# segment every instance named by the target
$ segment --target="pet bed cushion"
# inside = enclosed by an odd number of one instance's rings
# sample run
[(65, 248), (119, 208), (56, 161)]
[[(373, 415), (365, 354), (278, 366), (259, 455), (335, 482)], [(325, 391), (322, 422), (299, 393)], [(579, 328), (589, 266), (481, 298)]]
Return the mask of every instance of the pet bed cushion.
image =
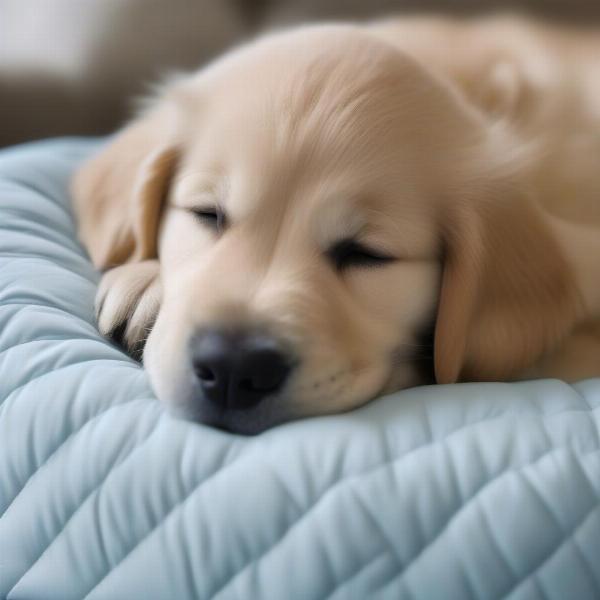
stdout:
[(525, 598), (586, 600), (600, 597), (600, 380), (590, 380), (573, 385), (553, 380), (520, 383), (426, 387), (391, 395), (349, 414), (299, 421), (247, 438), (169, 418), (154, 397), (143, 369), (100, 336), (94, 325), (92, 305), (98, 278), (77, 239), (67, 193), (68, 179), (74, 168), (99, 142), (73, 139), (42, 142), (0, 152), (0, 597), (11, 600), (128, 599), (402, 599)]

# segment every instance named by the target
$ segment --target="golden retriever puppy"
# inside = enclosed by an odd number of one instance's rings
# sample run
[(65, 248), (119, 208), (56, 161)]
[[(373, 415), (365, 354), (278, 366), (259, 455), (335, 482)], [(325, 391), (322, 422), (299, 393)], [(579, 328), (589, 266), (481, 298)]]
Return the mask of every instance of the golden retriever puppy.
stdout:
[(600, 373), (600, 364), (582, 360), (582, 348), (590, 345), (586, 325), (600, 311), (599, 240), (589, 224), (600, 217), (600, 44), (592, 33), (558, 31), (506, 18), (467, 22), (418, 18), (363, 25), (317, 25), (269, 35), (234, 51), (207, 68), (167, 86), (162, 96), (77, 172), (73, 188), (80, 235), (95, 265), (104, 272), (96, 303), (100, 330), (142, 358), (156, 393), (179, 415), (237, 432), (254, 433), (281, 422), (303, 416), (346, 411), (383, 393), (423, 383), (512, 379), (537, 375), (583, 376)]

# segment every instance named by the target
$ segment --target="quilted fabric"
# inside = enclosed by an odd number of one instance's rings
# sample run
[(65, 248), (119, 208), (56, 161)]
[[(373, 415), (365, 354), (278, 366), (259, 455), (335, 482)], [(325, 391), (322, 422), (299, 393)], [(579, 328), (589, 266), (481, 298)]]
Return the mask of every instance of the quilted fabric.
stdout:
[(12, 600), (127, 599), (392, 599), (534, 598), (586, 600), (600, 597), (600, 380), (590, 380), (573, 386), (557, 381), (419, 388), (383, 398), (354, 413), (287, 424), (252, 438), (239, 437), (167, 417), (153, 396), (143, 370), (99, 336), (93, 324), (92, 303), (97, 277), (75, 237), (66, 191), (67, 179), (75, 164), (96, 145), (86, 140), (59, 140), (20, 147), (0, 154), (0, 597)]

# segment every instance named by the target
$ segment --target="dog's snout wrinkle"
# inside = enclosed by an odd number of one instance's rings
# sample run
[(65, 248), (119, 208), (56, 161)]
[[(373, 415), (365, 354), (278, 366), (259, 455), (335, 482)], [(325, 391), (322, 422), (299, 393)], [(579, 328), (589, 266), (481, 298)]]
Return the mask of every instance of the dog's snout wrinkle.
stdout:
[(212, 329), (198, 334), (193, 338), (190, 349), (192, 366), (204, 398), (222, 410), (248, 409), (257, 405), (265, 398), (278, 392), (284, 385), (292, 368), (293, 361), (278, 340), (265, 334), (239, 331), (229, 331), (222, 329)]

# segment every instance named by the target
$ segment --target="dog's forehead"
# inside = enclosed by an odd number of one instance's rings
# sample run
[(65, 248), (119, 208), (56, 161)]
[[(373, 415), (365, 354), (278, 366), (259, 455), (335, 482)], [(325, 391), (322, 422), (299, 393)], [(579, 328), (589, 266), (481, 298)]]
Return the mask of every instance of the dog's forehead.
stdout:
[[(257, 146), (262, 143), (269, 149), (285, 148), (286, 152), (307, 139), (315, 145), (340, 145), (339, 138), (365, 144), (368, 140), (389, 129), (390, 121), (403, 122), (402, 115), (406, 115), (414, 128), (413, 116), (423, 110), (424, 98), (418, 98), (418, 91), (428, 87), (429, 77), (414, 61), (386, 43), (356, 28), (345, 26), (320, 26), (272, 36), (235, 51), (193, 79), (188, 88), (188, 98), (202, 107), (200, 123), (206, 134), (218, 137), (231, 146), (231, 137), (239, 143), (232, 146), (242, 150), (244, 142)], [(402, 106), (402, 110), (393, 111), (391, 105)]]
[(345, 29), (325, 38), (321, 29), (311, 34), (324, 44), (320, 48), (298, 35), (294, 39), (281, 38), (229, 57), (224, 64), (217, 64), (206, 79), (197, 128), (189, 138), (185, 161), (186, 169), (202, 173), (198, 186), (209, 191), (234, 219), (241, 221), (253, 214), (272, 222), (277, 215), (289, 216), (297, 229), (302, 222), (319, 224), (323, 239), (351, 234), (366, 222), (389, 219), (420, 222), (429, 209), (426, 199), (432, 196), (426, 191), (431, 184), (431, 144), (424, 141), (428, 120), (414, 117), (428, 111), (423, 107), (430, 95), (426, 76), (418, 66), (397, 56), (397, 52), (379, 41)]
[(247, 105), (220, 111), (219, 115), (212, 115), (207, 125), (188, 146), (184, 155), (183, 172), (195, 174), (187, 183), (196, 185), (198, 192), (218, 193), (218, 200), (227, 200), (230, 210), (240, 213), (263, 206), (271, 209), (291, 202), (295, 207), (314, 211), (339, 212), (347, 204), (383, 209), (390, 196), (390, 188), (400, 191), (407, 200), (423, 187), (423, 171), (413, 155), (416, 147), (409, 138), (387, 136), (380, 131), (381, 123), (376, 123), (377, 117), (368, 111), (355, 111), (350, 123), (346, 114), (329, 114), (271, 109), (265, 104), (261, 110), (251, 110)]
[(316, 237), (319, 244), (324, 247), (337, 240), (356, 236), (359, 232), (388, 230), (396, 224), (420, 227), (431, 218), (433, 203), (420, 171), (411, 167), (411, 161), (404, 160), (396, 149), (391, 157), (381, 152), (374, 161), (365, 145), (358, 146), (347, 153), (326, 147), (318, 160), (308, 160), (305, 151), (310, 155), (310, 146), (266, 148), (253, 139), (249, 142), (242, 134), (237, 144), (223, 144), (224, 154), (218, 151), (220, 140), (216, 137), (213, 143), (203, 145), (185, 156), (185, 165), (176, 182), (175, 192), (183, 204), (209, 205), (216, 204), (223, 208), (232, 222), (245, 222), (251, 219), (259, 223), (270, 224), (269, 232), (280, 234), (282, 229)]

